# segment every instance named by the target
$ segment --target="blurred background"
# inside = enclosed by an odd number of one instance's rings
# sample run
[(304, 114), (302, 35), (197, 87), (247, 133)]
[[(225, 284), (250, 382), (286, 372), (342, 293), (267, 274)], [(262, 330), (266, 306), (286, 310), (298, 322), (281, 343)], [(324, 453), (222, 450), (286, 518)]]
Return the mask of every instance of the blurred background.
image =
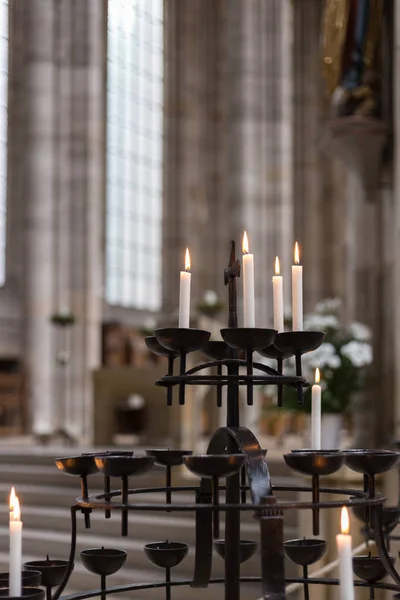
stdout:
[[(334, 330), (361, 321), (374, 354), (356, 394), (350, 393), (353, 410), (346, 425), (359, 441), (367, 430), (367, 447), (388, 442), (397, 433), (399, 404), (399, 231), (396, 137), (396, 18), (394, 2), (335, 0), (109, 0), (1, 0), (0, 375), (0, 429), (3, 435), (32, 435), (40, 442), (112, 444), (116, 435), (139, 434), (146, 440), (180, 442), (184, 412), (168, 411), (152, 383), (166, 366), (148, 353), (143, 339), (158, 326), (178, 323), (179, 271), (183, 269), (185, 248), (189, 245), (192, 261), (192, 325), (206, 319), (217, 334), (227, 318), (227, 292), (222, 275), (229, 259), (229, 240), (235, 239), (240, 257), (243, 231), (247, 229), (256, 269), (256, 325), (273, 326), (272, 284), (275, 256), (279, 256), (284, 283), (285, 308), (290, 324), (293, 245), (298, 240), (304, 272), (304, 313), (335, 313)], [(196, 436), (207, 435), (220, 418), (209, 402), (199, 398)], [(278, 430), (303, 428), (301, 415), (274, 415)], [(251, 418), (258, 426), (264, 415), (262, 401)], [(242, 314), (242, 283), (238, 282), (239, 320)], [(317, 364), (328, 376), (333, 364)], [(311, 324), (326, 328), (330, 320)]]
[[(337, 444), (369, 447), (387, 445), (397, 436), (400, 423), (400, 157), (396, 134), (399, 130), (400, 8), (398, 0), (85, 0), (0, 0), (0, 433), (5, 450), (1, 470), (26, 479), (26, 463), (34, 462), (32, 476), (49, 483), (42, 446), (49, 446), (49, 456), (56, 446), (168, 445), (203, 449), (212, 431), (224, 422), (224, 409), (217, 409), (211, 391), (191, 390), (185, 408), (166, 408), (163, 392), (153, 384), (167, 370), (164, 360), (150, 354), (143, 339), (157, 327), (178, 324), (179, 278), (187, 245), (192, 257), (191, 325), (211, 330), (216, 340), (227, 319), (228, 298), (223, 275), (229, 259), (229, 241), (234, 238), (239, 258), (243, 231), (247, 229), (255, 262), (257, 327), (273, 326), (272, 282), (275, 258), (279, 256), (284, 283), (285, 312), (291, 328), (291, 270), (294, 242), (298, 240), (304, 275), (304, 307), (310, 328), (327, 330), (330, 344), (309, 366), (322, 368), (325, 413), (339, 417)], [(271, 449), (307, 443), (308, 415), (295, 409), (289, 397), (284, 411), (276, 411), (273, 390), (260, 390), (251, 411), (242, 411), (242, 420)], [(30, 504), (41, 505), (40, 493), (30, 489)], [(242, 317), (242, 280), (238, 284), (239, 325)], [(32, 520), (42, 518), (33, 507)]]

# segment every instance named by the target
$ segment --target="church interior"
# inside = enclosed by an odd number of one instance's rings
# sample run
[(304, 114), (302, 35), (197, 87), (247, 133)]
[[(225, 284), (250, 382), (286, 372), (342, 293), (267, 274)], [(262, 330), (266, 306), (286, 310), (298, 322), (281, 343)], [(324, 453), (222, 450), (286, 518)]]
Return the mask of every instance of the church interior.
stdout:
[[(29, 559), (38, 559), (37, 542), (41, 532), (56, 557), (64, 556), (69, 523), (62, 510), (74, 500), (73, 482), (55, 471), (53, 457), (118, 448), (188, 448), (204, 454), (214, 432), (230, 421), (229, 386), (214, 389), (220, 366), (209, 367), (209, 385), (187, 385), (186, 400), (181, 402), (181, 383), (171, 389), (157, 385), (167, 372), (166, 354), (153, 353), (151, 345), (155, 330), (175, 328), (206, 330), (216, 342), (225, 328), (261, 328), (281, 332), (324, 331), (325, 341), (302, 358), (306, 384), (304, 406), (299, 404), (295, 386), (287, 387), (282, 405), (279, 386), (257, 385), (250, 403), (248, 382), (238, 392), (238, 419), (268, 450), (271, 474), (284, 485), (294, 477), (281, 457), (294, 448), (314, 447), (313, 391), (319, 387), (322, 448), (400, 449), (400, 302), (400, 151), (400, 0), (0, 0), (0, 489), (6, 497), (10, 482), (20, 487), (28, 521), (24, 549)], [(171, 540), (174, 530), (190, 537), (185, 519), (179, 514), (172, 526), (146, 513), (133, 515), (139, 537), (154, 526)], [(392, 505), (400, 505), (396, 469), (379, 477), (376, 485)], [(133, 541), (128, 539), (133, 559), (120, 584), (149, 572)], [(305, 600), (336, 600), (339, 590), (310, 586)], [(293, 517), (284, 529), (300, 539), (312, 520), (309, 513), (303, 521)], [(281, 359), (261, 350), (253, 360), (282, 374)], [(194, 371), (204, 357), (200, 346), (188, 355), (186, 369)], [(321, 530), (333, 540), (337, 526), (321, 510)], [(77, 570), (69, 593), (88, 587), (87, 574)], [(299, 376), (298, 363), (284, 355), (283, 376)], [(369, 596), (357, 587), (356, 598), (390, 599), (398, 588)], [(359, 522), (351, 516), (354, 546), (364, 541)], [(7, 541), (0, 538), (0, 564), (7, 570)], [(232, 281), (232, 240), (241, 266)], [(247, 514), (243, 528), (249, 536), (256, 527)], [(199, 600), (215, 597), (209, 589), (195, 591)], [(93, 514), (99, 539), (109, 535)], [(333, 484), (354, 483), (340, 471)], [(152, 600), (163, 597), (155, 591), (134, 597)], [(150, 473), (149, 485), (159, 485), (160, 473)], [(8, 514), (0, 514), (0, 530), (6, 532)], [(335, 559), (334, 548), (319, 564), (327, 564)], [(187, 476), (179, 470), (175, 480), (186, 486)], [(47, 495), (52, 484), (58, 488), (51, 504)], [(241, 597), (258, 598), (250, 585)], [(185, 590), (177, 588), (172, 595), (178, 600)], [(244, 375), (244, 350), (238, 359)], [(245, 231), (249, 248), (241, 248)]]

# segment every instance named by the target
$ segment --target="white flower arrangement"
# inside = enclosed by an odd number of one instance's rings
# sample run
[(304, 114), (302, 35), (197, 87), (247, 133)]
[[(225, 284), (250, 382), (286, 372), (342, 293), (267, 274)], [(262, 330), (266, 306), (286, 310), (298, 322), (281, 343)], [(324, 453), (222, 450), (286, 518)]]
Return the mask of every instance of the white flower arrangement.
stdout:
[[(334, 298), (325, 300), (317, 304), (315, 312), (304, 317), (304, 330), (323, 330), (326, 334), (324, 343), (315, 351), (302, 356), (303, 374), (311, 383), (314, 379), (314, 372), (317, 367), (322, 371), (322, 409), (325, 412), (337, 413), (346, 411), (350, 406), (354, 392), (363, 388), (365, 380), (365, 368), (373, 362), (373, 351), (370, 342), (372, 338), (372, 333), (369, 327), (362, 323), (354, 322), (347, 326), (341, 324), (339, 319), (340, 307), (340, 299)], [(289, 360), (284, 372), (289, 375), (295, 374), (294, 360)]]

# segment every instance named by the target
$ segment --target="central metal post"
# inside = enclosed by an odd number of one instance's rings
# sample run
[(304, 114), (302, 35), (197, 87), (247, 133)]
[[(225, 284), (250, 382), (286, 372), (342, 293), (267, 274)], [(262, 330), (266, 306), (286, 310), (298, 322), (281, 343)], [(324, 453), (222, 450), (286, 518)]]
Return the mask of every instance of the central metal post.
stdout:
[[(229, 306), (228, 328), (237, 328), (238, 323), (237, 318), (237, 285), (236, 281), (240, 274), (240, 262), (236, 259), (235, 252), (235, 243), (232, 239), (230, 243), (230, 252), (229, 265), (224, 274), (224, 279), (225, 285), (228, 285)], [(239, 427), (239, 387), (237, 379), (233, 379), (239, 375), (239, 366), (236, 364), (227, 366), (228, 376), (234, 376), (231, 378), (228, 377), (227, 391), (227, 427)], [(230, 358), (234, 359), (238, 359), (238, 352), (231, 348), (230, 351)]]
[(260, 529), (261, 553), (262, 582), (263, 596), (264, 600), (286, 600), (285, 583), (284, 559), (283, 518), (283, 513), (276, 506), (276, 498), (272, 496), (264, 498), (265, 505), (262, 509), (259, 517)]
[[(240, 600), (240, 510), (227, 510), (225, 520), (225, 600)], [(236, 280), (240, 275), (240, 264), (235, 255), (235, 242), (231, 240), (229, 265), (224, 274), (224, 278), (229, 290), (229, 313), (228, 326), (232, 328), (237, 327), (237, 303)], [(237, 379), (239, 372), (239, 365), (228, 365), (228, 376), (227, 395), (227, 427), (238, 427), (240, 422), (239, 415), (239, 385)], [(226, 503), (240, 504), (240, 472), (226, 479)], [(235, 442), (229, 437), (228, 442), (228, 453), (235, 453), (236, 449)], [(231, 348), (230, 358), (238, 359), (238, 352)]]

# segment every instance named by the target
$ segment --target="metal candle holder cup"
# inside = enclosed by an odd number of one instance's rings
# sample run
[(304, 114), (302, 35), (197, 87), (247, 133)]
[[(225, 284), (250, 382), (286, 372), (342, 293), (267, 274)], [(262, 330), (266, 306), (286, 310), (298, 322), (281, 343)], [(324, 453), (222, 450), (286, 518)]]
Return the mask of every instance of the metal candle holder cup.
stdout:
[(247, 386), (247, 405), (253, 405), (253, 384), (251, 380), (253, 373), (253, 352), (263, 348), (272, 344), (278, 331), (272, 329), (252, 328), (226, 328), (221, 330), (221, 335), (224, 341), (233, 349), (246, 351), (246, 366), (248, 379)]
[[(343, 462), (343, 454), (339, 452), (327, 452), (315, 450), (316, 451), (298, 452), (294, 452), (284, 455), (284, 460), (289, 467), (303, 474), (312, 475), (312, 501), (314, 505), (319, 504), (319, 477), (322, 475), (329, 475), (337, 471), (341, 466)], [(315, 506), (312, 510), (313, 514), (313, 535), (319, 535), (319, 508)]]
[[(344, 451), (344, 460), (346, 465), (352, 470), (364, 474), (364, 488), (370, 498), (375, 497), (375, 477), (376, 475), (387, 471), (394, 467), (398, 460), (400, 454), (394, 451), (373, 449), (349, 449)], [(368, 527), (371, 528), (372, 520), (372, 513), (373, 509), (366, 507), (366, 522)]]
[[(160, 344), (155, 336), (145, 336), (145, 342), (149, 350), (153, 353), (158, 356), (165, 357), (168, 359), (168, 366), (167, 375), (172, 377), (173, 373), (173, 367), (175, 358), (177, 357), (179, 353), (169, 350), (165, 348)], [(172, 386), (168, 386), (167, 391), (167, 406), (172, 406), (172, 397), (173, 391)]]
[(171, 582), (171, 568), (172, 568), (180, 564), (188, 554), (188, 545), (180, 542), (169, 542), (168, 540), (164, 542), (156, 542), (144, 545), (144, 549), (146, 554), (151, 562), (156, 566), (165, 569), (166, 596), (166, 600), (170, 600), (171, 596), (170, 584)]
[(309, 600), (308, 575), (308, 566), (316, 562), (322, 558), (326, 551), (326, 541), (318, 539), (304, 539), (299, 539), (289, 540), (284, 542), (284, 550), (287, 557), (296, 564), (302, 566), (303, 570), (304, 588), (304, 596), (305, 600)]
[[(249, 560), (254, 554), (257, 548), (257, 542), (250, 540), (240, 540), (240, 562), (241, 564)], [(215, 539), (214, 542), (214, 546), (217, 553), (224, 561), (226, 552), (226, 546), (225, 539)]]
[[(115, 573), (120, 570), (126, 560), (127, 554), (124, 550), (103, 548), (94, 548), (81, 551), (81, 560), (87, 570), (101, 577), (101, 587), (102, 593), (106, 591), (106, 577)], [(107, 594), (103, 593), (101, 595), (101, 600), (105, 600)]]
[[(179, 354), (180, 358), (180, 375), (184, 376), (186, 372), (186, 355), (191, 352), (201, 349), (208, 341), (210, 337), (211, 333), (204, 330), (191, 328), (187, 329), (183, 328), (165, 328), (155, 330), (155, 336), (160, 345), (172, 352)], [(182, 381), (179, 385), (179, 404), (184, 406), (185, 400), (185, 385)]]
[[(380, 556), (363, 555), (353, 556), (352, 562), (354, 573), (361, 579), (368, 583), (373, 584), (384, 578), (388, 574)], [(392, 555), (390, 559), (394, 565), (395, 559)]]
[(214, 538), (219, 538), (219, 512), (217, 509), (219, 502), (219, 496), (218, 479), (231, 476), (239, 471), (243, 464), (246, 456), (242, 454), (223, 455), (225, 454), (217, 455), (207, 454), (209, 455), (200, 455), (184, 456), (184, 462), (187, 468), (194, 474), (200, 477), (212, 479), (212, 488), (214, 513)]
[[(110, 477), (116, 477), (121, 478), (121, 486), (122, 504), (128, 505), (128, 476), (138, 476), (143, 474), (150, 470), (154, 464), (154, 458), (147, 456), (140, 457), (122, 456), (114, 455), (112, 456), (97, 456), (95, 459), (96, 466), (101, 472)], [(122, 511), (121, 531), (121, 535), (125, 537), (128, 535), (128, 511), (125, 507)]]
[[(93, 458), (97, 457), (108, 456), (132, 456), (134, 451), (106, 451), (102, 451), (100, 452), (83, 454), (83, 456), (92, 456)], [(104, 494), (105, 494), (104, 498), (106, 502), (110, 502), (111, 483), (109, 475), (104, 475)], [(105, 518), (111, 518), (111, 510), (107, 508), (105, 510)]]
[[(182, 465), (184, 456), (192, 455), (192, 451), (186, 450), (155, 449), (150, 449), (145, 451), (147, 455), (154, 458), (156, 464), (162, 466), (166, 467), (166, 503), (171, 505), (171, 470), (173, 466), (178, 466)], [(171, 512), (168, 509), (167, 512)]]
[[(301, 356), (306, 353), (313, 351), (320, 347), (325, 337), (325, 333), (317, 331), (292, 331), (279, 333), (276, 337), (274, 344), (281, 352), (296, 356), (295, 357), (296, 367), (296, 376), (302, 376)], [(303, 405), (302, 387), (298, 386), (298, 396), (299, 404)]]
[[(86, 501), (89, 497), (87, 477), (98, 472), (98, 469), (95, 463), (93, 455), (87, 454), (81, 454), (83, 455), (55, 459), (55, 463), (58, 469), (71, 476), (79, 476), (81, 484), (81, 496)], [(82, 510), (85, 520), (85, 526), (88, 530), (90, 527), (90, 517), (91, 509), (83, 508)]]
[(61, 584), (69, 566), (68, 561), (62, 560), (50, 560), (48, 556), (46, 560), (32, 561), (25, 563), (24, 568), (33, 572), (39, 572), (41, 575), (41, 581), (38, 585), (43, 585), (46, 589), (46, 599), (51, 600), (51, 589)]

